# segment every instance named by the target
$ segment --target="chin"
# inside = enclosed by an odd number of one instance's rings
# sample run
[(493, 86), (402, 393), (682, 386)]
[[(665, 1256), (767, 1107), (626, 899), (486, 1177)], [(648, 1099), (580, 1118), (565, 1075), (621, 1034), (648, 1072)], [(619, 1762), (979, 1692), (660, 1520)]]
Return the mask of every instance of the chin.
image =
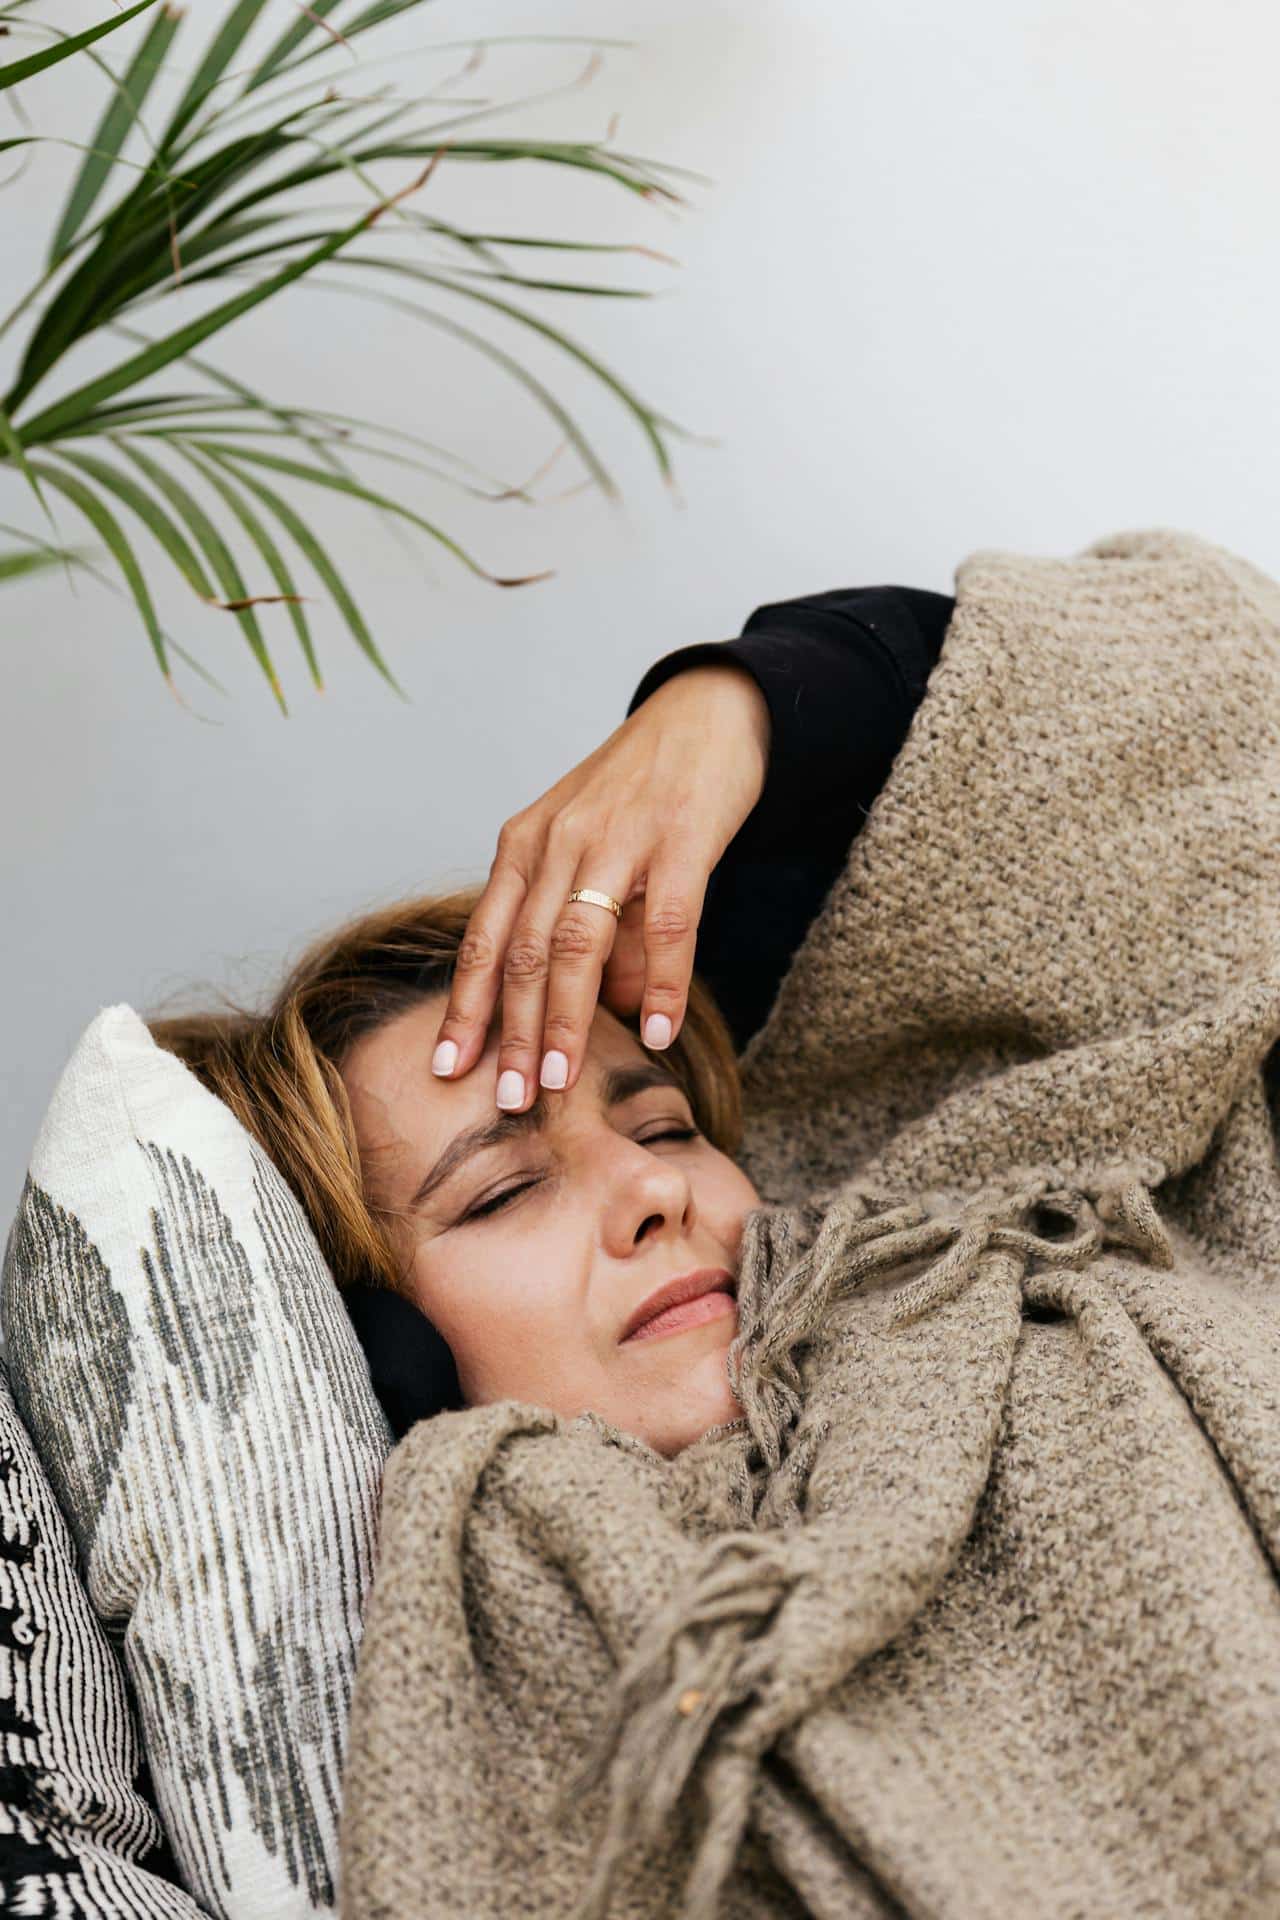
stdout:
[(673, 1417), (663, 1436), (663, 1444), (653, 1441), (656, 1450), (670, 1458), (699, 1439), (713, 1428), (743, 1417), (743, 1409), (732, 1391), (725, 1373), (725, 1347), (706, 1356), (693, 1371), (686, 1391), (682, 1393), (679, 1414)]

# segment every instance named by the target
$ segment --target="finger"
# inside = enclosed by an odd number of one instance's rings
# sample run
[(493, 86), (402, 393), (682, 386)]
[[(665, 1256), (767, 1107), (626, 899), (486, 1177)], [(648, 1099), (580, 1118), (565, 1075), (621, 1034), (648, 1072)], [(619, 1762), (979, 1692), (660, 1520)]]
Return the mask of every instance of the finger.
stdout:
[(618, 886), (629, 887), (630, 877), (594, 865), (589, 878), (581, 871), (581, 838), (567, 831), (558, 837), (553, 827), (549, 833), (543, 865), (536, 875), (504, 960), (502, 1027), (495, 1098), (504, 1111), (521, 1111), (532, 1104), (541, 1083), (542, 1056), (549, 1050), (564, 1057), (551, 1063), (552, 1085), (558, 1077), (555, 1069), (563, 1064), (568, 1086), (568, 1034), (558, 1029), (549, 1049), (543, 1045), (551, 976), (585, 974), (596, 986), (617, 925), (613, 914), (589, 903), (570, 903), (567, 896), (578, 885), (591, 885), (607, 892)]
[(625, 904), (624, 913), (617, 926), (614, 942), (602, 976), (599, 1001), (621, 1019), (638, 1014), (642, 1002), (645, 977), (645, 954), (643, 938), (644, 890)]
[(694, 858), (669, 851), (651, 864), (646, 886), (643, 937), (645, 957), (645, 981), (640, 1016), (640, 1037), (646, 1046), (656, 1050), (667, 1048), (679, 1033), (685, 1015), (696, 950), (696, 940), (709, 876)]
[[(614, 953), (625, 922), (595, 903), (566, 901), (551, 933), (551, 964), (548, 979), (539, 1080), (542, 1086), (567, 1089), (575, 1086), (584, 1065), (604, 973)], [(624, 902), (627, 897), (621, 881), (611, 883), (607, 873), (602, 878), (597, 856), (588, 853), (569, 890), (588, 885)]]
[(502, 965), (512, 928), (528, 893), (528, 882), (515, 857), (504, 849), (500, 836), (499, 849), (491, 869), (491, 877), (471, 913), (458, 952), (446, 1010), (440, 1026), (432, 1062), (432, 1073), (455, 1080), (466, 1074), (482, 1054), (503, 983)]

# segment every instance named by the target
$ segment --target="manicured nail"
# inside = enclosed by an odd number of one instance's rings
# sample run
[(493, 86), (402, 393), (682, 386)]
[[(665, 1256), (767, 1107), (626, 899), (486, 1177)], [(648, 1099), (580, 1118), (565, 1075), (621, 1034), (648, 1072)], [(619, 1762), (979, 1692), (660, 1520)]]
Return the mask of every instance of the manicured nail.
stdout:
[(672, 1022), (666, 1014), (652, 1013), (645, 1022), (643, 1032), (644, 1044), (654, 1048), (664, 1048), (670, 1043), (672, 1031)]
[(523, 1075), (517, 1070), (507, 1069), (500, 1076), (497, 1084), (496, 1095), (497, 1105), (501, 1108), (517, 1108), (523, 1103), (525, 1089)]
[(540, 1076), (540, 1085), (549, 1088), (562, 1088), (566, 1085), (568, 1070), (568, 1058), (561, 1050), (549, 1050), (543, 1057)]
[(458, 1042), (451, 1040), (444, 1040), (438, 1044), (433, 1054), (431, 1066), (433, 1074), (446, 1075), (451, 1073), (456, 1065), (459, 1053)]

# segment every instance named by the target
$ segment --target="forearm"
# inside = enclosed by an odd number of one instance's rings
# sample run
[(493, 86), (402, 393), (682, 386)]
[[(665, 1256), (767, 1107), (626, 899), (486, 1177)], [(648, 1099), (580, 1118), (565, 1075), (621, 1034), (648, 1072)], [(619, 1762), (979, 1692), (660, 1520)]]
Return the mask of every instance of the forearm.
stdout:
[(809, 855), (853, 837), (888, 775), (940, 651), (953, 602), (946, 597), (910, 588), (849, 589), (760, 607), (737, 639), (683, 646), (651, 665), (633, 694), (628, 714), (672, 678), (709, 665), (738, 666), (753, 678), (767, 703), (770, 725), (769, 771), (759, 802), (735, 838), (730, 852), (735, 856)]

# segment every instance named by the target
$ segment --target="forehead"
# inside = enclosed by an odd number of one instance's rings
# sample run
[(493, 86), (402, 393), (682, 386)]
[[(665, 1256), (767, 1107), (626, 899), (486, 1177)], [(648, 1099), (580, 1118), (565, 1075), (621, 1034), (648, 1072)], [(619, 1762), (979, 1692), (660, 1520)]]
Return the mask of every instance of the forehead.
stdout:
[[(387, 1177), (400, 1159), (430, 1164), (458, 1132), (498, 1113), (495, 1096), (498, 1054), (502, 1036), (502, 1002), (495, 1011), (482, 1055), (462, 1080), (453, 1082), (432, 1074), (430, 1064), (449, 997), (444, 992), (421, 1002), (355, 1044), (341, 1069), (363, 1155), (381, 1155), (380, 1169)], [(576, 1087), (550, 1096), (550, 1109), (597, 1100), (599, 1073), (612, 1066), (652, 1064), (655, 1059), (608, 1009), (597, 1004), (589, 1033), (587, 1059)]]

